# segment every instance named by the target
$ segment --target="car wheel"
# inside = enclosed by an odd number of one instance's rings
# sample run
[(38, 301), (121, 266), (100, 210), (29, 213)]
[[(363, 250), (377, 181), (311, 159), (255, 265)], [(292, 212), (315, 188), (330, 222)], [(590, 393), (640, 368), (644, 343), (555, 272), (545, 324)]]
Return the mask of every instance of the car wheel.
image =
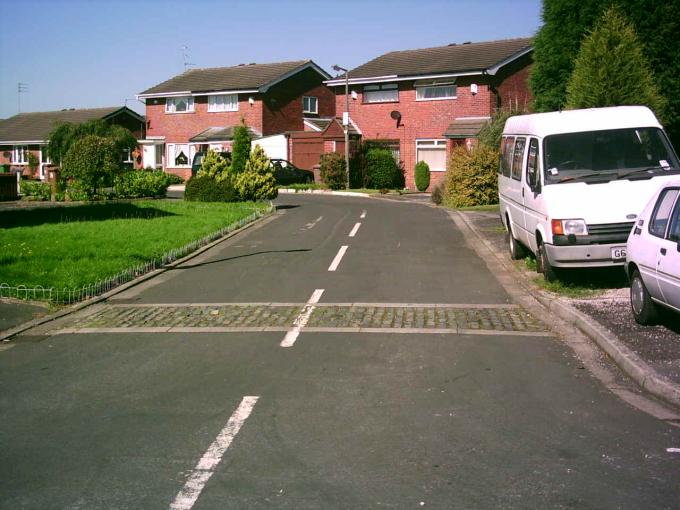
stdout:
[(523, 246), (515, 239), (510, 226), (509, 220), (507, 220), (506, 242), (507, 242), (510, 254), (511, 260), (518, 260), (524, 258), (526, 254)]
[(538, 251), (536, 260), (537, 266), (537, 272), (542, 273), (546, 282), (551, 282), (558, 280), (557, 270), (551, 265), (547, 255), (546, 251), (543, 244), (538, 245)]
[(639, 324), (646, 325), (653, 323), (657, 317), (657, 309), (646, 287), (638, 270), (634, 270), (631, 279), (630, 296), (632, 313), (635, 319)]

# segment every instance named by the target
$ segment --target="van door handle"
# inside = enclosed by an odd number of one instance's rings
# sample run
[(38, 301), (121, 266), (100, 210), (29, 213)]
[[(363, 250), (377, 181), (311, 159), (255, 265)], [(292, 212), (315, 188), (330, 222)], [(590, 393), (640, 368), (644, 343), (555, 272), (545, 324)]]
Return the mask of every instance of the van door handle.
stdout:
[(524, 187), (523, 189), (522, 187), (522, 191), (521, 194), (523, 198), (525, 194), (525, 192)]
[(667, 252), (666, 248), (662, 248), (664, 247), (660, 248), (660, 253), (665, 256)]

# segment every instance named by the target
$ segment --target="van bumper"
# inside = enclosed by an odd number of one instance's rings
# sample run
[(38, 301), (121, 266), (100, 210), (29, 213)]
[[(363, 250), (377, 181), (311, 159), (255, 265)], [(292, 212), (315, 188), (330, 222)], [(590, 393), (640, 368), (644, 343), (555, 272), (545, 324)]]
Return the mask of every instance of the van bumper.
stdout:
[(625, 248), (626, 242), (623, 243), (584, 245), (558, 246), (550, 244), (544, 244), (544, 248), (550, 264), (555, 267), (571, 268), (606, 267), (623, 266), (626, 258), (612, 259), (612, 248)]

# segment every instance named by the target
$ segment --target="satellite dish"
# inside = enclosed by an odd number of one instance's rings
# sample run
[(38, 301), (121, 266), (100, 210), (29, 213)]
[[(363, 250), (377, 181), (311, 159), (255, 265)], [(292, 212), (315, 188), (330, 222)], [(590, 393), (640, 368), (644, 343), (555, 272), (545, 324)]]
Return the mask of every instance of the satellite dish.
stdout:
[(391, 111), (390, 116), (392, 119), (397, 120), (397, 121), (401, 119), (401, 114), (399, 111), (393, 110), (395, 111)]

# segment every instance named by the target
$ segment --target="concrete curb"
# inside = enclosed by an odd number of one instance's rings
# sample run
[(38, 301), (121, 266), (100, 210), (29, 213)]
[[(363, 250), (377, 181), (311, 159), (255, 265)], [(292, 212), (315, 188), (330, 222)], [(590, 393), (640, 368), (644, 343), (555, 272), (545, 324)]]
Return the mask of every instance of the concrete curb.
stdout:
[(521, 304), (525, 303), (531, 307), (531, 302), (526, 302), (528, 298), (542, 308), (543, 313), (552, 313), (579, 330), (591, 339), (632, 379), (642, 388), (651, 394), (674, 406), (680, 407), (680, 386), (659, 375), (656, 371), (617, 338), (614, 334), (586, 315), (573, 307), (560, 298), (556, 298), (528, 285), (519, 279), (520, 275), (515, 267), (496, 252), (494, 248), (474, 227), (465, 214), (457, 211), (448, 211), (451, 217), (458, 226), (465, 226), (470, 233), (463, 232), (466, 237), (471, 233), (483, 244), (497, 263), (514, 276), (515, 283), (529, 295), (518, 296), (515, 289), (508, 289), (502, 278), (498, 279), (514, 298), (518, 298)]
[(0, 333), (0, 342), (4, 343), (9, 342), (11, 338), (25, 331), (35, 327), (61, 318), (103, 301), (134, 286), (138, 285), (159, 275), (198, 256), (208, 250), (226, 240), (270, 218), (276, 212), (275, 206), (271, 211), (265, 213), (260, 217), (253, 221), (233, 231), (228, 233), (184, 257), (153, 271), (140, 276), (105, 293), (100, 295), (64, 308), (52, 314), (49, 314), (13, 327)]
[(325, 190), (314, 189), (302, 190), (298, 190), (290, 188), (279, 188), (278, 192), (282, 194), (311, 194), (328, 195), (342, 196), (361, 197), (369, 198), (372, 196), (368, 193), (352, 192), (343, 191)]

